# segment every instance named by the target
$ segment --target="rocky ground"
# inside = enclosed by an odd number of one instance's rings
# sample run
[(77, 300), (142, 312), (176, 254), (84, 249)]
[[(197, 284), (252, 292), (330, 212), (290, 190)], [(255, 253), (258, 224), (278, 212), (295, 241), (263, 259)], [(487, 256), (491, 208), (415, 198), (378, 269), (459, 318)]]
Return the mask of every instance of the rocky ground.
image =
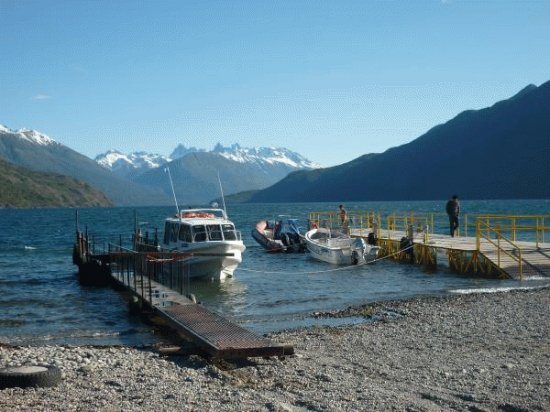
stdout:
[(284, 358), (255, 359), (238, 362), (208, 362), (198, 356), (180, 352), (169, 354), (157, 348), (98, 347), (0, 347), (0, 367), (30, 364), (56, 364), (62, 371), (62, 381), (56, 388), (0, 389), (0, 410), (13, 411), (130, 411), (377, 411), (381, 410), (432, 411), (458, 410), (483, 411), (550, 411), (550, 289), (492, 294), (461, 295), (448, 298), (427, 298), (371, 305), (322, 316), (362, 315), (373, 321), (351, 327), (317, 328), (273, 334), (273, 340), (294, 345), (295, 355)]

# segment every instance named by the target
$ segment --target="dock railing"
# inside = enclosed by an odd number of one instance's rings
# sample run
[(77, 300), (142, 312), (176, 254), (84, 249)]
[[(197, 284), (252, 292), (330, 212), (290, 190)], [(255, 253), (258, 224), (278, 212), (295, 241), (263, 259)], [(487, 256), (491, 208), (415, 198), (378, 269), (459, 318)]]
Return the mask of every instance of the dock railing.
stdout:
[[(433, 233), (435, 227), (440, 230), (440, 225), (437, 218), (437, 214), (431, 213), (427, 214), (409, 213), (397, 213), (383, 214), (379, 212), (369, 211), (353, 211), (348, 214), (348, 227), (354, 231), (354, 234), (361, 236), (366, 236), (373, 231), (378, 238), (380, 235), (380, 231), (384, 229), (391, 238), (391, 233), (396, 232), (402, 236), (401, 232), (406, 233), (412, 228), (415, 233), (426, 232)], [(332, 229), (339, 228), (344, 228), (338, 212), (311, 212), (309, 215), (309, 227), (320, 227)]]
[(481, 251), (481, 244), (484, 240), (483, 244), (484, 252), (487, 253), (488, 249), (493, 251), (496, 255), (496, 264), (499, 269), (502, 269), (503, 260), (507, 257), (518, 264), (518, 273), (519, 279), (523, 279), (523, 270), (522, 249), (515, 243), (503, 235), (501, 225), (497, 223), (493, 225), (486, 219), (482, 218), (478, 218), (476, 221), (476, 248), (478, 252)]
[[(483, 226), (484, 230), (494, 229), (498, 223), (501, 228), (501, 233), (513, 242), (520, 240), (535, 242), (538, 248), (540, 243), (550, 243), (550, 215), (516, 215), (494, 214), (464, 214), (459, 217), (460, 223), (456, 236), (477, 237), (477, 221), (482, 220), (487, 223)], [(427, 235), (440, 234), (449, 235), (449, 220), (447, 214), (439, 212), (419, 213), (414, 212), (402, 213), (384, 213), (373, 211), (350, 211), (348, 215), (350, 228), (361, 231), (383, 230), (407, 232), (412, 225), (415, 232), (423, 232)], [(338, 212), (310, 212), (309, 217), (309, 227), (341, 228), (342, 224)]]
[(481, 243), (484, 239), (484, 247), (491, 245), (495, 250), (497, 257), (497, 264), (500, 269), (503, 261), (506, 257), (517, 263), (518, 267), (518, 275), (521, 280), (523, 277), (525, 261), (522, 257), (524, 250), (520, 245), (522, 241), (534, 243), (536, 250), (546, 245), (550, 244), (550, 240), (547, 238), (550, 231), (550, 226), (546, 226), (546, 222), (550, 220), (550, 216), (546, 215), (478, 215), (475, 220), (476, 232), (476, 250), (481, 251)]
[(464, 225), (473, 224), (476, 229), (476, 236), (477, 238), (478, 228), (477, 222), (480, 221), (486, 223), (482, 226), (485, 230), (494, 229), (499, 225), (501, 234), (513, 242), (520, 241), (526, 241), (535, 242), (537, 248), (544, 243), (550, 243), (550, 226), (545, 222), (550, 222), (550, 215), (509, 215), (487, 214), (479, 214), (475, 215), (467, 215)]

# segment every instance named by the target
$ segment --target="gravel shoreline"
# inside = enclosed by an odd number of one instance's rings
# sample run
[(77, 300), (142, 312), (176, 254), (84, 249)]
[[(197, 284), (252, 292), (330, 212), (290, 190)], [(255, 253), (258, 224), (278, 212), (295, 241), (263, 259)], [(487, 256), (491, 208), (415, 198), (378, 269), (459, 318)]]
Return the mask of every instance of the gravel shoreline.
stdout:
[(13, 411), (272, 411), (360, 411), (391, 410), (424, 411), (460, 410), (481, 411), (550, 411), (550, 288), (499, 293), (463, 295), (387, 302), (348, 309), (332, 316), (359, 315), (372, 317), (375, 321), (348, 327), (318, 327), (269, 335), (275, 341), (294, 345), (295, 354), (284, 358), (254, 358), (247, 361), (209, 363), (197, 355), (126, 347), (63, 347), (59, 346), (25, 347), (0, 346), (0, 367), (34, 364), (54, 364), (62, 370), (62, 380), (58, 386), (50, 388), (13, 388), (0, 390), (0, 410)]

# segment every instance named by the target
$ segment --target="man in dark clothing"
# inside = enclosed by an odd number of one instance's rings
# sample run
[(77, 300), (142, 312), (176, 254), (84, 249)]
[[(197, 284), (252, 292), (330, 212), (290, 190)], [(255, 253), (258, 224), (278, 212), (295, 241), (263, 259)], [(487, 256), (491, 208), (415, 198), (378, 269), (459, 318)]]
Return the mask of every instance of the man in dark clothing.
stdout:
[(455, 232), (459, 226), (459, 218), (460, 206), (457, 195), (453, 195), (451, 199), (449, 199), (446, 205), (446, 212), (449, 218), (450, 228), (450, 235), (454, 238)]

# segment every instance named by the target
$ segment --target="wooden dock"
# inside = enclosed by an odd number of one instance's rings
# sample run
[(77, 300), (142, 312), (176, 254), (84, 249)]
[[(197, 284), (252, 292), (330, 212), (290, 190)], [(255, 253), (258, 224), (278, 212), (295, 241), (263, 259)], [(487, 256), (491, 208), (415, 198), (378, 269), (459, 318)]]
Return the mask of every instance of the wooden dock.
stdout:
[[(383, 246), (382, 256), (395, 254), (396, 259), (403, 260), (412, 257), (415, 263), (430, 266), (441, 264), (448, 266), (461, 273), (466, 273), (488, 275), (518, 279), (535, 276), (550, 276), (550, 243), (523, 241), (502, 241), (483, 238), (479, 239), (479, 251), (477, 237), (460, 236), (452, 237), (448, 235), (434, 234), (428, 234), (421, 231), (414, 232), (399, 230), (386, 230), (378, 230), (378, 243)], [(405, 246), (402, 242), (403, 238), (412, 239), (412, 254), (398, 253)], [(351, 235), (367, 238), (367, 231), (360, 229), (351, 229)], [(448, 260), (442, 263), (441, 259)]]
[(309, 227), (339, 228), (348, 232), (353, 236), (362, 237), (368, 242), (375, 240), (380, 247), (382, 257), (408, 261), (429, 267), (443, 264), (460, 273), (471, 275), (519, 279), (536, 276), (550, 276), (550, 215), (495, 214), (491, 213), (461, 215), (456, 237), (449, 236), (449, 220), (445, 213), (430, 212), (416, 213), (412, 211), (404, 213), (388, 213), (364, 210), (353, 210), (344, 222), (338, 212), (331, 211), (309, 212)]
[[(149, 258), (147, 251), (130, 253), (117, 250), (95, 254), (91, 252), (90, 244), (87, 235), (78, 232), (73, 255), (73, 261), (79, 268), (79, 272), (90, 284), (94, 280), (101, 285), (112, 283), (127, 290), (141, 309), (149, 312), (169, 326), (181, 337), (193, 343), (210, 357), (219, 359), (292, 355), (294, 351), (292, 346), (273, 342), (269, 339), (251, 332), (196, 303), (192, 295), (187, 296), (156, 281), (152, 276), (152, 271), (147, 270)], [(157, 268), (153, 265), (155, 272)]]

